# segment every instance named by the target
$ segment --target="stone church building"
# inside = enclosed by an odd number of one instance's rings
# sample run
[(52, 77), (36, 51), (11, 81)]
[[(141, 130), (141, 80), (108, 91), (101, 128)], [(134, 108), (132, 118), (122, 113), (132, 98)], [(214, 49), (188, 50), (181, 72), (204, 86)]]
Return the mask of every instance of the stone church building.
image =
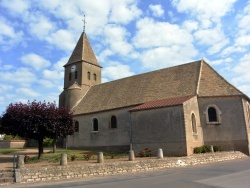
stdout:
[(85, 32), (83, 31), (72, 54), (65, 66), (64, 90), (59, 97), (59, 107), (69, 107), (74, 113), (75, 134), (68, 136), (66, 143), (68, 148), (89, 148), (101, 150), (114, 150), (121, 149), (126, 150), (133, 149), (136, 153), (145, 148), (149, 148), (153, 151), (157, 151), (158, 148), (162, 148), (165, 156), (183, 156), (193, 154), (193, 147), (204, 145), (215, 145), (219, 146), (224, 150), (239, 150), (249, 155), (250, 120), (249, 105), (250, 99), (239, 90), (228, 82), (212, 68), (209, 64), (202, 60), (150, 72), (129, 77), (105, 83), (101, 83), (101, 67), (96, 58)]

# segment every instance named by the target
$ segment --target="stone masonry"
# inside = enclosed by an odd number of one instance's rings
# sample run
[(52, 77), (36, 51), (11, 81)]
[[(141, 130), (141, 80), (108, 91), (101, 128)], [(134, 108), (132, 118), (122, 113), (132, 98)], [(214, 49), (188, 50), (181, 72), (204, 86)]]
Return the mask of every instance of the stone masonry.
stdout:
[(195, 165), (212, 163), (217, 162), (230, 160), (244, 158), (248, 156), (240, 152), (219, 152), (217, 153), (197, 154), (186, 157), (166, 157), (162, 159), (145, 159), (134, 161), (122, 161), (111, 163), (96, 163), (80, 165), (64, 166), (49, 167), (35, 168), (26, 168), (16, 169), (16, 175), (20, 176), (19, 181), (21, 183), (32, 182), (36, 182), (67, 179), (74, 179), (81, 178), (94, 177), (109, 175), (114, 175), (124, 173), (129, 173), (142, 172), (166, 168), (183, 167)]

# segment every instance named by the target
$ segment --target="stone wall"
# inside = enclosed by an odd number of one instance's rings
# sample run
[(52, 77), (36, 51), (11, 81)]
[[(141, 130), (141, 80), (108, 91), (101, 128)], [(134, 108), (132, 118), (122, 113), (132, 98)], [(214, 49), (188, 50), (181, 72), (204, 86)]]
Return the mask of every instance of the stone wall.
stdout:
[[(248, 155), (249, 154), (248, 147), (248, 141), (246, 125), (243, 106), (241, 97), (210, 97), (200, 98), (198, 99), (200, 111), (201, 122), (203, 133), (204, 145), (216, 145), (221, 147), (223, 151), (228, 151), (232, 150), (239, 151), (243, 152)], [(206, 118), (207, 110), (208, 106), (212, 106), (210, 105), (216, 106), (219, 110), (221, 114), (217, 116), (221, 121), (215, 124), (208, 123)]]
[(22, 148), (26, 147), (27, 143), (27, 141), (25, 140), (0, 140), (0, 148)]
[(108, 163), (88, 163), (83, 165), (61, 166), (50, 167), (34, 168), (26, 168), (16, 169), (17, 182), (23, 182), (21, 183), (30, 182), (34, 182), (55, 180), (83, 178), (88, 177), (110, 175), (114, 175), (124, 173), (141, 172), (160, 169), (165, 168), (182, 167), (194, 165), (211, 163), (216, 162), (236, 159), (248, 157), (240, 152), (220, 152), (214, 154), (210, 153), (204, 154), (197, 154), (186, 157), (167, 157), (163, 159), (150, 159), (142, 158), (135, 161), (123, 161)]

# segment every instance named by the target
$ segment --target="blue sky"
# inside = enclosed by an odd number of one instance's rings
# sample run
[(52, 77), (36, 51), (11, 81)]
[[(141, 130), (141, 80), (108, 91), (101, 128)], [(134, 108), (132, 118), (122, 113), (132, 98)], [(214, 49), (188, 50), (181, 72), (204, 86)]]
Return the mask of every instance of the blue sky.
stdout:
[(22, 101), (35, 100), (58, 101), (58, 96), (63, 89), (64, 65), (67, 61), (83, 29), (82, 15), (86, 14), (86, 32), (99, 62), (102, 67), (102, 81), (104, 82), (158, 69), (178, 65), (203, 58), (217, 71), (230, 82), (246, 94), (250, 96), (250, 1), (244, 0), (139, 0), (97, 0), (93, 1), (85, 0), (0, 0), (0, 115), (10, 103)]

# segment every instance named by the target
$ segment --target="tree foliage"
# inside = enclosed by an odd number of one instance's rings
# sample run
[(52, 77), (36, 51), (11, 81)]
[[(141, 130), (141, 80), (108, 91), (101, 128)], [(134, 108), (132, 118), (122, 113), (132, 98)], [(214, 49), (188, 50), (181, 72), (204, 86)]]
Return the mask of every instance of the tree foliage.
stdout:
[(20, 103), (11, 104), (7, 107), (6, 111), (1, 118), (0, 127), (0, 131), (6, 134), (10, 134), (14, 136), (19, 136), (28, 139), (34, 139), (38, 141), (39, 149), (39, 158), (42, 159), (43, 149), (43, 139), (46, 137), (54, 139), (64, 137), (68, 135), (73, 134), (74, 130), (73, 125), (73, 116), (69, 109), (61, 108), (57, 108), (55, 103), (37, 102), (38, 101), (29, 102), (29, 100), (27, 104)]

